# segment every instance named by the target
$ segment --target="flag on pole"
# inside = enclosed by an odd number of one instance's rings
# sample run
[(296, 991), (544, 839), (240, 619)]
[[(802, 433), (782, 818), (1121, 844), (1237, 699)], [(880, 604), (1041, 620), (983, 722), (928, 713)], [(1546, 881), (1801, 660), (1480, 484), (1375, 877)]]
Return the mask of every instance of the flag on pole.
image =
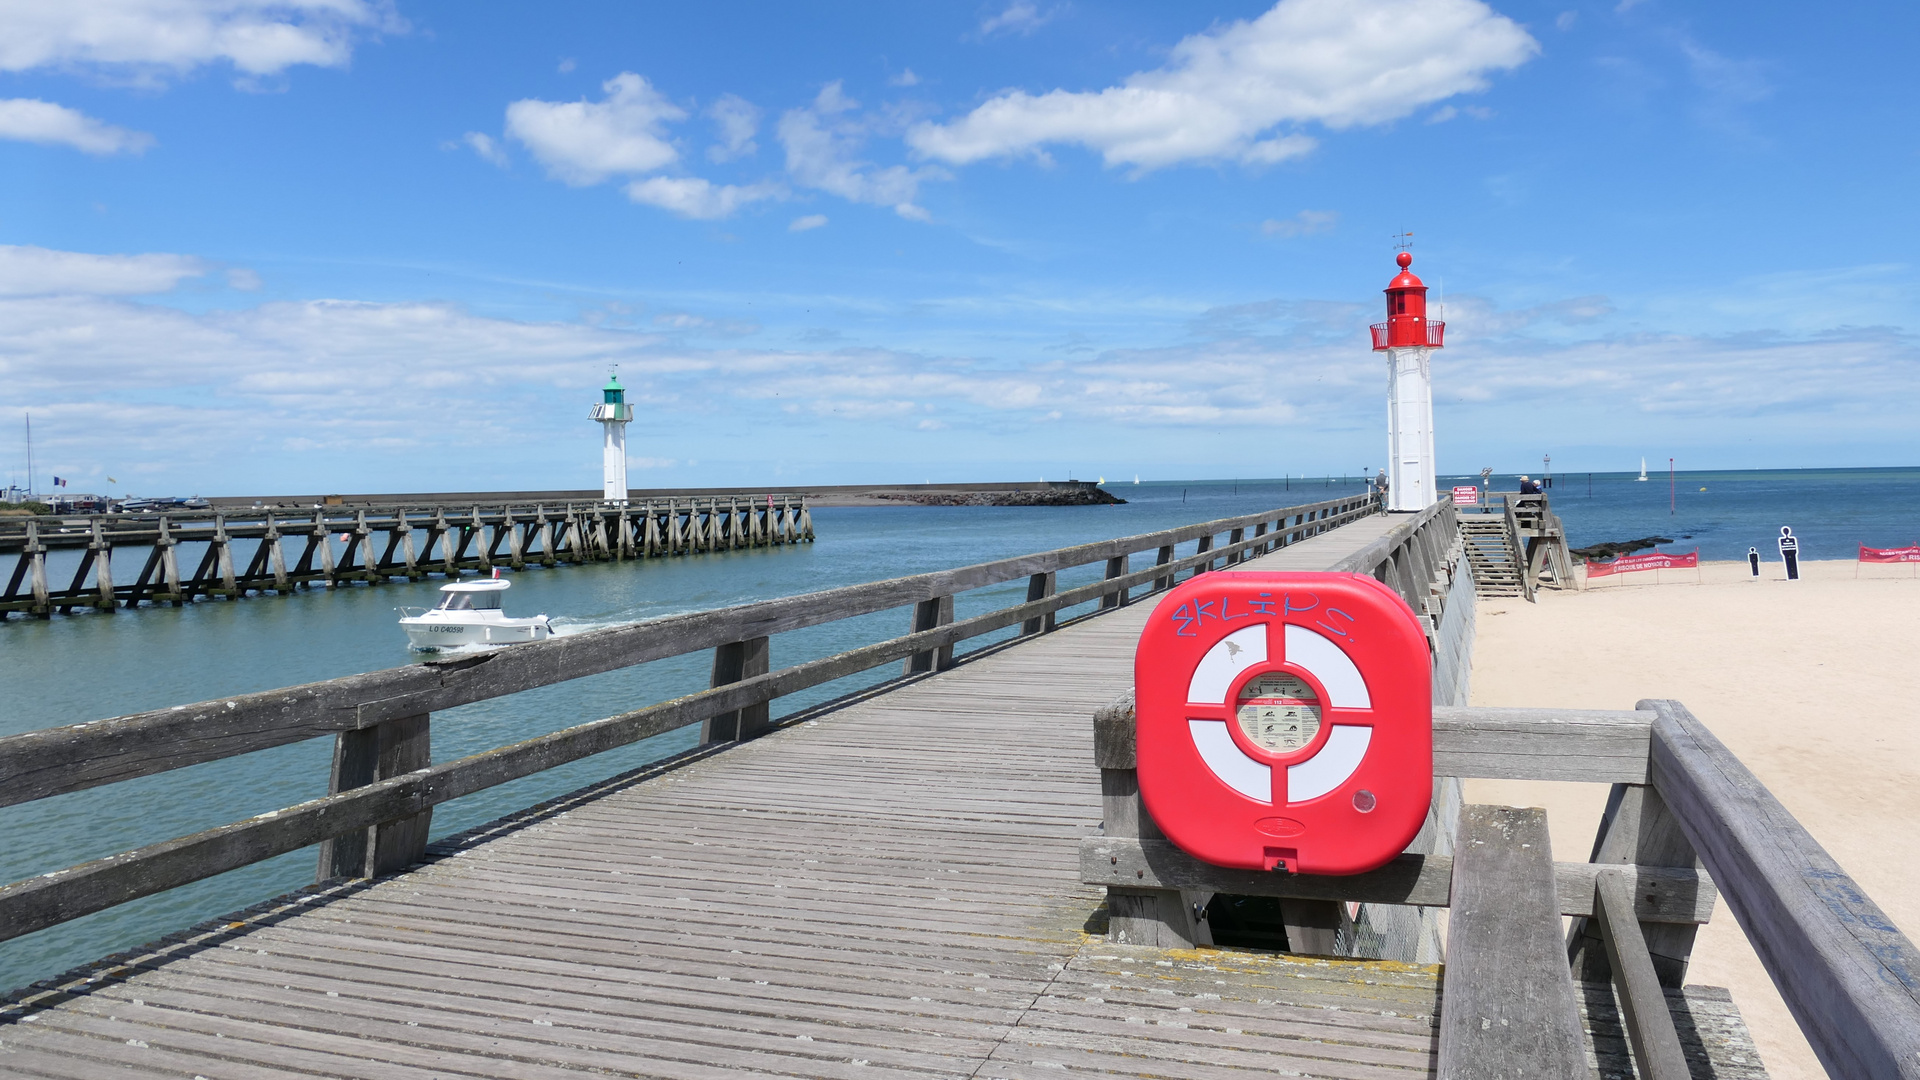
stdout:
[(54, 486), (59, 487), (64, 487), (69, 486), (69, 482), (67, 479), (56, 476), (53, 479)]

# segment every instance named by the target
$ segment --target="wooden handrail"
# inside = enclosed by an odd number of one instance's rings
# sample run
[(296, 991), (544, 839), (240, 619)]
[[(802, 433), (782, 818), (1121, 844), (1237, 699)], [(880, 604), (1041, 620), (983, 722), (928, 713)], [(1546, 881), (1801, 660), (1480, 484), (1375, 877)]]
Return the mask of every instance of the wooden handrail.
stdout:
[[(0, 806), (12, 805), (384, 722), (736, 642), (786, 632), (1213, 535), (1254, 524), (1336, 511), (1341, 517), (1282, 525), (1276, 532), (1208, 552), (1206, 560), (1183, 560), (1181, 566), (1209, 565), (1225, 554), (1371, 511), (1372, 499), (1350, 497), (1070, 547), (970, 566), (665, 618), (533, 643), (477, 656), (419, 664), (0, 738)], [(1032, 613), (1043, 614), (1078, 603), (1074, 591), (1041, 601)], [(1143, 572), (1100, 583), (1106, 592), (1145, 583), (1156, 574)]]
[(1645, 700), (1638, 707), (1652, 711), (1651, 778), (1703, 862), (1723, 888), (1726, 901), (1828, 1074), (1855, 1080), (1909, 1080), (1920, 1075), (1920, 952), (1826, 851), (1726, 746), (1676, 700)]

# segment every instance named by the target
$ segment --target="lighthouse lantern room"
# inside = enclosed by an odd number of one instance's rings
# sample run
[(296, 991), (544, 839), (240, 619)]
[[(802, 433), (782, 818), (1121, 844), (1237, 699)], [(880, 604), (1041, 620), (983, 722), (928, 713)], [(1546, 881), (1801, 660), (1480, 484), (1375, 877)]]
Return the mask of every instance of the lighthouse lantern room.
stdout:
[(625, 428), (633, 418), (632, 407), (624, 400), (624, 390), (618, 380), (616, 368), (603, 390), (603, 402), (592, 406), (591, 418), (603, 425), (603, 497), (605, 501), (623, 504), (627, 501), (628, 490)]
[(1396, 258), (1401, 271), (1386, 289), (1388, 321), (1371, 326), (1374, 351), (1388, 353), (1389, 375), (1388, 425), (1388, 511), (1413, 512), (1423, 510), (1437, 499), (1430, 361), (1431, 352), (1443, 347), (1444, 323), (1427, 319), (1425, 284), (1409, 270), (1412, 254), (1402, 250)]

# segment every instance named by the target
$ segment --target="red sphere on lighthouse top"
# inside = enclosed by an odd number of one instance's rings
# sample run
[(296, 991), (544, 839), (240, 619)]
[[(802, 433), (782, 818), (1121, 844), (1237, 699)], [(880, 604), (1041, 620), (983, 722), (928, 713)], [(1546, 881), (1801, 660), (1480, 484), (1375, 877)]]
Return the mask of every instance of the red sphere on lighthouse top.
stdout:
[(1427, 286), (1409, 268), (1412, 261), (1411, 252), (1401, 251), (1395, 260), (1401, 271), (1390, 283), (1385, 292), (1387, 300), (1387, 322), (1372, 325), (1373, 346), (1376, 351), (1402, 347), (1443, 347), (1444, 323), (1427, 320), (1426, 301)]

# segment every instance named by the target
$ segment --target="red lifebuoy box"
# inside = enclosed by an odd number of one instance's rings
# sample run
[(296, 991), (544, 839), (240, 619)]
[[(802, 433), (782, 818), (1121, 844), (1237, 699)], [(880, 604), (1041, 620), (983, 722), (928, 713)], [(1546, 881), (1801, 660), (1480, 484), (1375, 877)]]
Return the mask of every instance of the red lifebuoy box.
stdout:
[(1200, 575), (1172, 590), (1154, 610), (1136, 652), (1136, 737), (1140, 793), (1156, 824), (1182, 851), (1219, 866), (1335, 875), (1366, 872), (1392, 860), (1415, 838), (1430, 807), (1432, 775), (1431, 669), (1425, 635), (1416, 616), (1395, 592), (1371, 577), (1353, 574), (1217, 572)]

